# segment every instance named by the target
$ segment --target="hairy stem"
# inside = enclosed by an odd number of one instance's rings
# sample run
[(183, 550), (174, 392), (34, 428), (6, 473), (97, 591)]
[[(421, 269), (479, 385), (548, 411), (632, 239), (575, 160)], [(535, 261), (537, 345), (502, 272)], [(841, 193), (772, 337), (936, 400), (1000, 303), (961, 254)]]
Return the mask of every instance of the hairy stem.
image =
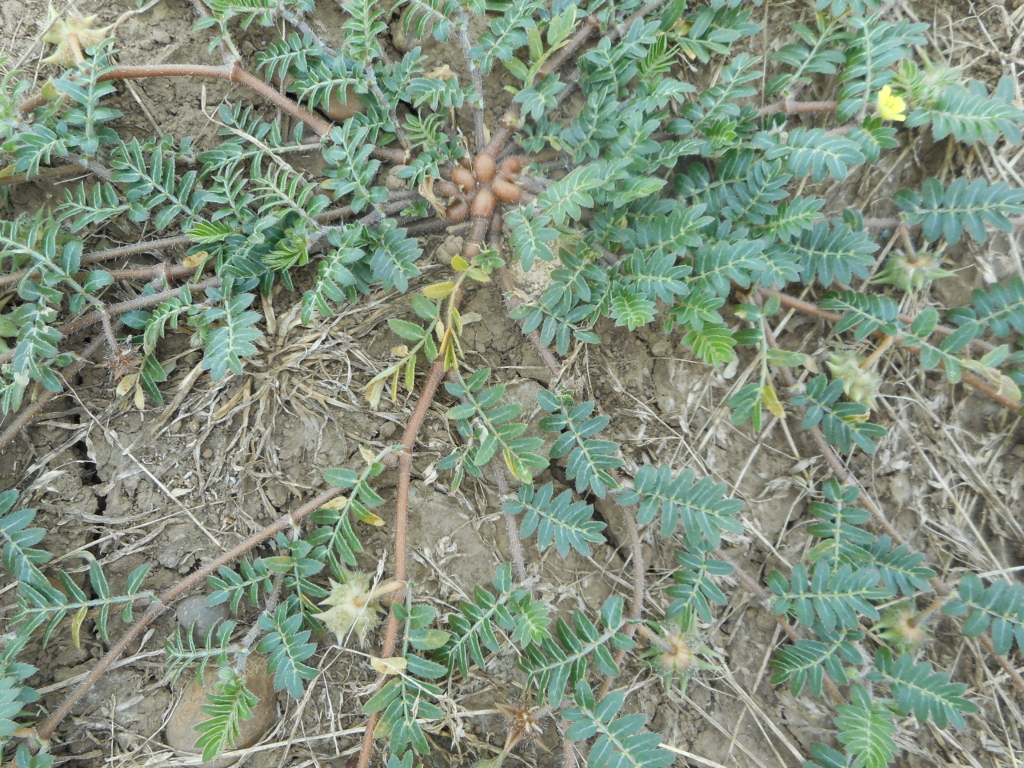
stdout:
[[(120, 66), (100, 76), (98, 81), (141, 79), (164, 77), (185, 77), (219, 79), (243, 85), (272, 103), (290, 115), (303, 122), (321, 137), (326, 136), (330, 131), (332, 124), (306, 110), (290, 99), (274, 90), (270, 85), (248, 72), (236, 62), (219, 66), (209, 65), (181, 65), (177, 64)], [(45, 104), (49, 100), (40, 92), (19, 105), (19, 112), (25, 114)]]
[[(405, 583), (407, 576), (407, 540), (409, 495), (411, 483), (412, 464), (415, 442), (444, 373), (444, 358), (442, 354), (433, 363), (416, 406), (408, 422), (401, 441), (402, 451), (399, 457), (399, 472), (395, 514), (394, 552), (395, 559), (394, 580)], [(374, 737), (373, 733), (380, 713), (372, 713), (368, 718), (358, 762), (359, 768), (368, 768), (371, 759)], [(388, 617), (385, 632), (385, 638), (381, 653), (381, 659), (393, 656), (397, 642), (398, 620), (392, 611)], [(397, 591), (394, 600), (400, 601), (405, 590)]]
[(822, 112), (834, 112), (838, 107), (838, 103), (834, 101), (817, 101), (801, 102), (793, 101), (788, 97), (773, 104), (764, 106), (759, 109), (757, 115), (761, 117), (781, 112), (788, 115), (817, 113)]
[(199, 585), (222, 566), (230, 564), (257, 546), (290, 526), (294, 526), (344, 491), (342, 487), (332, 487), (296, 510), (282, 516), (268, 526), (208, 563), (157, 596), (156, 600), (110, 649), (81, 683), (63, 699), (58, 707), (37, 730), (36, 735), (41, 742), (48, 742), (59, 724), (80, 699), (129, 646), (132, 641), (176, 599)]
[[(0, 436), (0, 452), (4, 451), (24, 428), (34, 420), (51, 401), (63, 394), (63, 392), (53, 392), (49, 390), (43, 390), (36, 400), (23, 408)], [(107, 341), (106, 335), (98, 335), (82, 352), (80, 358), (66, 367), (62, 372), (64, 381), (79, 374), (88, 362), (90, 357), (96, 353)]]
[[(774, 295), (778, 296), (781, 303), (786, 306), (833, 323), (839, 323), (843, 316), (839, 313), (822, 309), (812, 302), (808, 302), (781, 292), (767, 289), (760, 289), (759, 294), (766, 297)], [(962, 381), (991, 399), (1016, 413), (1020, 413), (1024, 404), (1019, 401), (1004, 394), (995, 387), (968, 371), (963, 371), (961, 375)], [(900, 344), (904, 337), (899, 335), (894, 337), (892, 342), (912, 352), (920, 353), (920, 346)], [(955, 330), (942, 325), (934, 327), (933, 332), (946, 336), (951, 335)], [(992, 345), (979, 340), (975, 340), (970, 343), (982, 349), (991, 349)], [(909, 325), (913, 323), (913, 318), (901, 313), (898, 318)], [(873, 335), (884, 337), (884, 332), (878, 329)]]

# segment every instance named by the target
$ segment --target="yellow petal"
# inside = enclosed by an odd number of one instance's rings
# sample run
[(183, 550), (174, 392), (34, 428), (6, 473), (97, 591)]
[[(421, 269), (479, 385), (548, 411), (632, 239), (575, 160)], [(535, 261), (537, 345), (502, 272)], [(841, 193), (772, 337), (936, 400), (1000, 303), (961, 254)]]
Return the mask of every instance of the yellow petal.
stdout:
[(904, 121), (906, 118), (906, 103), (904, 99), (893, 94), (891, 89), (888, 85), (879, 90), (877, 101), (877, 111), (880, 117), (886, 120), (897, 121)]

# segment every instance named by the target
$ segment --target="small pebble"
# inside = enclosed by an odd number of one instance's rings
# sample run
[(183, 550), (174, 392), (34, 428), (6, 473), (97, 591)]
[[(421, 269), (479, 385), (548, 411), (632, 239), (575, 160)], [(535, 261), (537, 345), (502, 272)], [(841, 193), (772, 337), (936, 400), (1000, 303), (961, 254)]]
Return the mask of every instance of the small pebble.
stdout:
[(206, 448), (202, 453), (202, 457), (206, 459), (212, 458), (213, 454), (213, 450), (210, 448)]
[(210, 629), (218, 625), (230, 617), (230, 608), (226, 602), (212, 607), (205, 604), (206, 596), (201, 594), (191, 596), (181, 601), (178, 606), (176, 612), (177, 622), (186, 632), (192, 627), (193, 635), (197, 642), (205, 638)]
[[(193, 728), (210, 718), (201, 710), (208, 702), (206, 692), (218, 679), (218, 671), (215, 664), (210, 663), (206, 668), (204, 685), (195, 679), (188, 685), (170, 717), (165, 732), (167, 745), (179, 752), (194, 754), (201, 753), (194, 746), (199, 734)], [(245, 749), (258, 743), (273, 726), (277, 719), (277, 709), (272, 676), (267, 669), (266, 656), (253, 655), (249, 658), (246, 668), (246, 687), (259, 698), (251, 719), (239, 722), (239, 737), (233, 749)], [(201, 768), (226, 768), (238, 761), (223, 757), (200, 764)]]
[(399, 171), (400, 171), (408, 166), (403, 165), (396, 165), (389, 169), (384, 180), (384, 187), (390, 191), (396, 191), (408, 188), (408, 181), (398, 176)]

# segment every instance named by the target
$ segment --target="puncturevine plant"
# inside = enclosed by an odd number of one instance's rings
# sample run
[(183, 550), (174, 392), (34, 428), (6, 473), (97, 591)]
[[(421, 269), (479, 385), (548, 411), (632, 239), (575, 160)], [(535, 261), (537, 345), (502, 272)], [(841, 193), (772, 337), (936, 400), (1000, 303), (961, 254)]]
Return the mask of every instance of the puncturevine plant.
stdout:
[[(430, 748), (421, 723), (443, 717), (444, 679), (484, 666), (503, 643), (516, 647), (528, 698), (507, 705), (508, 734), (503, 752), (478, 764), (493, 766), (547, 727), (561, 729), (566, 766), (583, 750), (588, 766), (665, 766), (675, 759), (613, 684), (624, 663), (641, 663), (671, 687), (715, 669), (720, 658), (701, 634), (727, 599), (723, 577), (749, 591), (789, 639), (772, 656), (773, 681), (833, 709), (835, 732), (820, 734), (806, 765), (882, 768), (897, 759), (897, 734), (914, 739), (912, 721), (957, 730), (978, 707), (974, 692), (925, 659), (931, 619), (952, 616), (964, 638), (978, 638), (1020, 693), (1019, 654), (1024, 651), (1024, 587), (1004, 577), (964, 572), (956, 582), (941, 581), (845, 467), (851, 452), (872, 452), (885, 433), (878, 361), (898, 347), (912, 351), (921, 370), (967, 385), (1018, 413), (1024, 376), (1024, 282), (1017, 278), (975, 293), (972, 305), (903, 314), (900, 295), (922, 296), (941, 277), (943, 247), (1022, 225), (1024, 191), (1000, 182), (931, 179), (893, 195), (893, 219), (871, 219), (816, 194), (923, 134), (965, 145), (1018, 145), (1024, 115), (1009, 77), (992, 90), (921, 54), (926, 28), (871, 0), (815, 0), (787, 43), (765, 61), (739, 49), (760, 30), (744, 0), (621, 2), (405, 0), (398, 9), (368, 0), (341, 0), (346, 24), (329, 42), (307, 23), (313, 0), (208, 0), (194, 9), (223, 65), (115, 64), (116, 33), (83, 18), (54, 19), (45, 38), (60, 73), (41, 83), (6, 61), (0, 110), (4, 186), (83, 172), (59, 205), (0, 222), (3, 449), (62, 393), (84, 365), (101, 364), (140, 408), (163, 403), (165, 334), (189, 333), (214, 381), (241, 373), (261, 334), (258, 296), (315, 264), (312, 287), (302, 296), (301, 322), (312, 325), (377, 291), (408, 293), (409, 319), (390, 319), (394, 360), (364, 385), (368, 405), (409, 392), (416, 402), (399, 444), (353, 469), (328, 471), (329, 489), (159, 594), (146, 591), (146, 567), (131, 573), (124, 595), (114, 595), (95, 561), (86, 586), (56, 569), (15, 489), (0, 494), (3, 564), (18, 586), (17, 606), (0, 652), (0, 743), (20, 768), (51, 766), (54, 730), (82, 695), (173, 600), (209, 580), (212, 603), (251, 601), (261, 612), (252, 628), (228, 622), (204, 638), (172, 636), (164, 649), (171, 669), (215, 663), (220, 669), (198, 745), (208, 759), (231, 747), (255, 702), (242, 674), (251, 651), (268, 652), (276, 689), (299, 698), (313, 675), (311, 633), (331, 629), (342, 642), (369, 642), (383, 621), (382, 646), (371, 650), (380, 685), (361, 704), (368, 718), (359, 764), (408, 768)], [(726, 496), (726, 487), (681, 466), (645, 465), (627, 477), (617, 443), (600, 436), (610, 422), (578, 382), (564, 380), (561, 359), (577, 346), (601, 344), (597, 324), (604, 318), (629, 330), (659, 322), (711, 367), (752, 360), (752, 377), (726, 404), (736, 425), (794, 418), (818, 447), (834, 474), (817, 489), (804, 559), (761, 583), (722, 552), (722, 538), (744, 530), (741, 503)], [(406, 580), (407, 514), (417, 435), (432, 401), (443, 398), (459, 438), (438, 468), (453, 486), (492, 472), (502, 493), (511, 561), (452, 614), (439, 617)], [(220, 106), (220, 142), (199, 152), (187, 137), (125, 138), (106, 100), (122, 80), (161, 77), (216, 78), (239, 84), (292, 120), (293, 130), (249, 105)], [(520, 406), (501, 403), (505, 388), (463, 354), (460, 302), (467, 281), (492, 284), (552, 372), (552, 386), (537, 397), (554, 444), (526, 435)], [(566, 555), (605, 540), (592, 500), (609, 499), (625, 511), (632, 591), (562, 621), (534, 594), (527, 579), (523, 538)], [(20, 654), (33, 638), (78, 631), (87, 615), (110, 650), (58, 708), (40, 713)], [(354, 569), (362, 547), (351, 521), (381, 522), (375, 476), (397, 464), (392, 573), (379, 585)], [(646, 616), (641, 536), (661, 536), (678, 550), (664, 617)], [(783, 307), (833, 323), (827, 366), (776, 342), (776, 318)], [(456, 224), (469, 225), (446, 280), (421, 284), (418, 236)], [(444, 40), (460, 68), (426, 71), (419, 47), (396, 59), (382, 40), (400, 11), (412, 34)], [(185, 263), (107, 270), (108, 260), (185, 245)], [(97, 249), (100, 233), (112, 220), (162, 234), (127, 247)], [(500, 120), (488, 122), (484, 79), (501, 76), (512, 95)], [(237, 42), (255, 22), (283, 33), (248, 61)], [(509, 266), (529, 272), (551, 263), (550, 282), (533, 297), (518, 292)], [(314, 148), (323, 157), (321, 176), (295, 170), (287, 157)], [(135, 621), (122, 637), (107, 637), (107, 617), (116, 609)], [(889, 257), (880, 264), (878, 232), (895, 233)], [(392, 165), (403, 185), (382, 186), (383, 172)], [(556, 462), (567, 488), (543, 473)], [(87, 346), (78, 340), (91, 325), (101, 328)], [(275, 554), (251, 558), (262, 543)]]

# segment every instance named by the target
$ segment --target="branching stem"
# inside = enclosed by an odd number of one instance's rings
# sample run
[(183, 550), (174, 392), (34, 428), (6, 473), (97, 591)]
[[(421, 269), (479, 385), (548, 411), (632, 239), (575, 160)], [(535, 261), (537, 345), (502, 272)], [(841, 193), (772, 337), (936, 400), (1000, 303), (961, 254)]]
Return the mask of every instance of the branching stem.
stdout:
[(208, 563), (160, 594), (145, 612), (110, 649), (80, 684), (64, 698), (58, 707), (37, 730), (37, 738), (45, 744), (49, 741), (58, 725), (80, 699), (129, 646), (132, 641), (176, 599), (201, 584), (221, 567), (230, 564), (260, 544), (275, 536), (279, 532), (295, 525), (344, 491), (342, 487), (331, 487), (295, 511), (283, 515), (274, 522)]
[[(261, 96), (290, 115), (303, 122), (321, 137), (326, 136), (333, 125), (308, 111), (289, 98), (273, 89), (270, 85), (249, 73), (237, 63), (218, 66), (178, 64), (119, 66), (99, 77), (98, 81), (141, 79), (165, 77), (185, 77), (219, 79), (243, 85)], [(46, 103), (48, 99), (40, 92), (19, 105), (19, 111), (23, 114), (30, 112)]]

